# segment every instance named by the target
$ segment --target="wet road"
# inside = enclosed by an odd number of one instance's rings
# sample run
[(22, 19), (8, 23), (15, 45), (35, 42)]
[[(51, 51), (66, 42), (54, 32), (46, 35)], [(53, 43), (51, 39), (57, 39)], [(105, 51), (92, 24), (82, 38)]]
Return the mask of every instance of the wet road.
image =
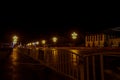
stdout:
[(104, 66), (105, 72), (104, 70), (105, 74), (105, 80), (120, 80), (120, 55), (111, 55), (109, 56), (104, 56)]
[(40, 65), (40, 63), (27, 56), (23, 54), (17, 53), (17, 49), (13, 49), (13, 50), (10, 55), (10, 57), (9, 55), (1, 65), (0, 63), (0, 80), (64, 80), (64, 76), (60, 75), (57, 73), (42, 65)]

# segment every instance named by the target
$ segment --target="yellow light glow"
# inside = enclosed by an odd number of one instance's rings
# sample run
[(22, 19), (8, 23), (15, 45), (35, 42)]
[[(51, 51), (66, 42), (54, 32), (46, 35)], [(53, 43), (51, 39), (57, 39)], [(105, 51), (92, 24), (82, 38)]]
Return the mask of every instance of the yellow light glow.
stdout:
[(17, 39), (14, 39), (13, 42), (17, 42)]
[(27, 46), (30, 46), (32, 44), (28, 43)]
[(46, 40), (42, 40), (42, 44), (45, 44), (46, 42)]
[(17, 36), (13, 36), (13, 40), (17, 40), (19, 38)]
[(73, 39), (77, 39), (78, 34), (75, 32), (74, 32), (71, 34), (72, 38)]
[(39, 45), (39, 42), (37, 40), (36, 44)]
[[(12, 62), (11, 60), (12, 64), (17, 65), (16, 59), (17, 60), (18, 60), (18, 56), (17, 51), (19, 49), (14, 48), (11, 55)], [(14, 69), (14, 68), (13, 67), (13, 69)]]
[(57, 37), (54, 37), (52, 38), (53, 42), (57, 42), (58, 38), (57, 40)]
[(52, 49), (53, 62), (53, 63), (57, 64), (58, 54), (58, 50), (56, 49)]
[(14, 45), (17, 44), (18, 38), (16, 35), (14, 36), (13, 37), (13, 43)]
[(74, 67), (75, 66), (77, 65), (77, 59), (78, 61), (77, 56), (78, 53), (79, 55), (80, 51), (78, 50), (73, 49), (69, 51), (73, 52), (71, 53), (72, 55), (72, 59)]
[(77, 55), (76, 54), (72, 54), (72, 59), (74, 67), (75, 66), (77, 65)]
[(13, 44), (16, 44), (18, 42), (13, 42)]
[(30, 47), (32, 44), (33, 43), (29, 43)]
[(33, 42), (32, 45), (35, 45), (35, 42)]
[(79, 50), (71, 49), (70, 51), (76, 54), (79, 54), (81, 52)]

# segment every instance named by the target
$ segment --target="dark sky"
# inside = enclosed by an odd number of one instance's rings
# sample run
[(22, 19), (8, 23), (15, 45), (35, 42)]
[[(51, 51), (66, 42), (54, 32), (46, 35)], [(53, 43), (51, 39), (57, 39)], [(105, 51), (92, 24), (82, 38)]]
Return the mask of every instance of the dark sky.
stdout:
[(27, 11), (29, 12), (25, 11), (25, 13), (23, 10), (21, 14), (21, 11), (20, 11), (14, 14), (6, 15), (0, 15), (0, 37), (1, 35), (0, 41), (7, 41), (11, 40), (10, 38), (15, 34), (19, 36), (22, 41), (32, 40), (35, 39), (44, 38), (48, 38), (52, 36), (53, 35), (64, 35), (69, 34), (73, 31), (78, 31), (76, 32), (82, 33), (90, 31), (100, 31), (102, 30), (120, 26), (120, 20), (119, 16), (113, 14), (109, 14), (109, 12), (107, 12), (107, 13), (103, 11), (104, 12), (97, 11), (99, 12), (93, 11), (81, 11), (81, 13), (78, 9), (78, 11), (68, 10), (70, 11), (62, 10), (48, 10), (30, 11), (31, 10)]

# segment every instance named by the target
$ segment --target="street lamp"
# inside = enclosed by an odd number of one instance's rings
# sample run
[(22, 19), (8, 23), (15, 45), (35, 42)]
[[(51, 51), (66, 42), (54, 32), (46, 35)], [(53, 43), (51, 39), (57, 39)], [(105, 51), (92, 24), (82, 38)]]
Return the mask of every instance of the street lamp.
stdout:
[(16, 35), (14, 36), (13, 37), (13, 47), (16, 43), (17, 45), (18, 37)]
[(33, 43), (29, 43), (30, 47), (32, 44)]
[(31, 48), (32, 44), (33, 43), (29, 43), (28, 42), (27, 47)]
[(32, 45), (35, 46), (35, 42), (32, 42)]
[(52, 39), (54, 43), (56, 43), (58, 39), (56, 38), (58, 37), (53, 37)]
[[(73, 40), (76, 40), (78, 36), (79, 35), (75, 32), (74, 31), (71, 35)], [(73, 42), (73, 45), (75, 45), (75, 42)]]
[(44, 40), (42, 40), (42, 44), (45, 45), (46, 41)]
[(16, 36), (17, 35), (13, 36), (13, 40), (17, 40), (19, 38)]
[(42, 40), (41, 42), (42, 42), (44, 49), (45, 47), (46, 40)]
[(37, 44), (35, 45), (39, 45), (39, 41), (35, 42)]
[(57, 37), (53, 37), (52, 39), (55, 45), (56, 41), (57, 43), (58, 38)]
[(73, 39), (77, 39), (78, 34), (75, 32), (74, 32), (71, 34), (72, 38)]

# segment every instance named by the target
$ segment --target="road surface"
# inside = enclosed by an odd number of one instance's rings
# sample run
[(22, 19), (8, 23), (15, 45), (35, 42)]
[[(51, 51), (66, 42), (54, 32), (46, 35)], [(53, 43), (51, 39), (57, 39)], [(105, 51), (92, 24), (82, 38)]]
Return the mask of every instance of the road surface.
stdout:
[(17, 52), (17, 48), (16, 48), (12, 50), (11, 54), (7, 54), (10, 55), (3, 60), (5, 61), (0, 61), (1, 62), (0, 65), (0, 80), (64, 80), (65, 77), (63, 75), (59, 74), (54, 71), (53, 71), (50, 69), (42, 65), (38, 62), (36, 61), (24, 54), (21, 54)]

